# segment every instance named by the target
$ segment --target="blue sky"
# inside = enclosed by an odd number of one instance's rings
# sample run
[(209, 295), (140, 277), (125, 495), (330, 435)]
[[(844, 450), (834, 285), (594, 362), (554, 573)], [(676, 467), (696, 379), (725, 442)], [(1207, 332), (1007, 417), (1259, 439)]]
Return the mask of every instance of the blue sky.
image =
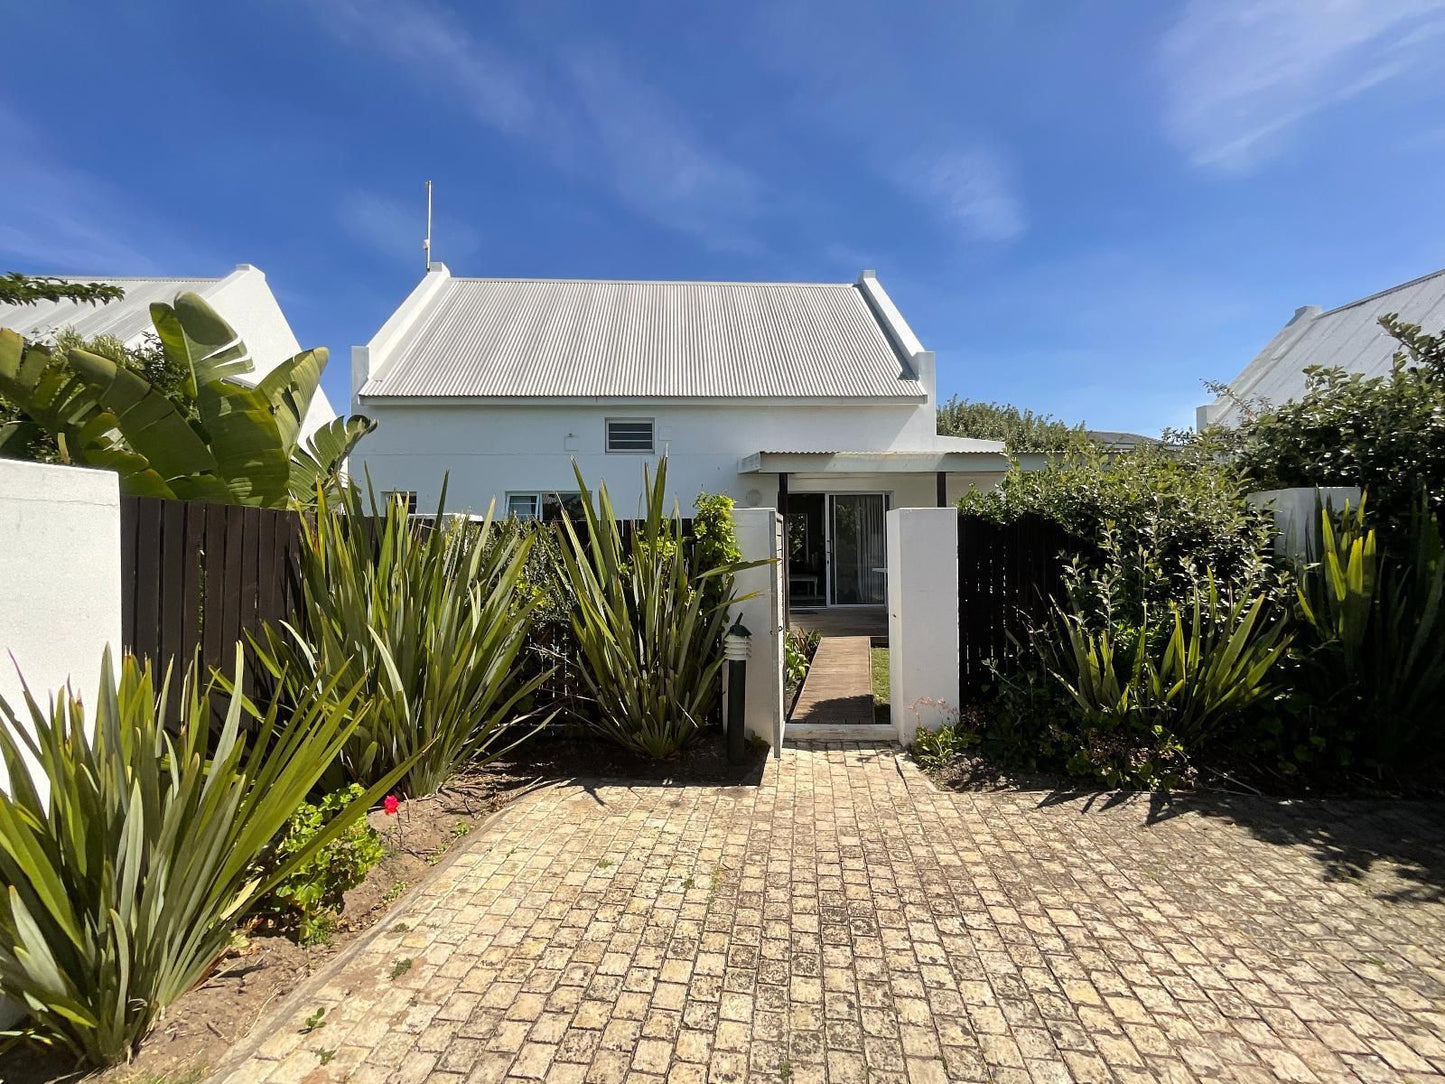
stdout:
[(468, 275), (847, 280), (874, 267), (940, 365), (940, 393), (1009, 401), (1095, 426), (1149, 431), (1190, 421), (1204, 378), (1232, 377), (1302, 303), (1330, 306), (1445, 266), (1445, 0), (1131, 0), (1070, 5), (1051, 0), (688, 4), (643, 2), (318, 0), (234, 4), (47, 2), (10, 9), (0, 79), (0, 271), (217, 275), (244, 261), (264, 268), (302, 343), (333, 349), (326, 385), (338, 406), (348, 401), (348, 347), (368, 339), (420, 276), (424, 179), (436, 183), (435, 257)]

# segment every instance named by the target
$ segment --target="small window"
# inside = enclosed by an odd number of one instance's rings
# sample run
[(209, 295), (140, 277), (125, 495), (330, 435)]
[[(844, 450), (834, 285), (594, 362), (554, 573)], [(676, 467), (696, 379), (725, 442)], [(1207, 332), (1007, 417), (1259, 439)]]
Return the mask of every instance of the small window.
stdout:
[(654, 449), (654, 419), (608, 419), (606, 423), (607, 439), (606, 447), (608, 452), (653, 453)]
[(383, 501), (389, 505), (392, 501), (405, 502), (407, 515), (415, 515), (417, 508), (417, 493), (413, 491), (383, 491)]
[(536, 493), (507, 493), (507, 514), (518, 519), (535, 519), (539, 517), (540, 501), (540, 495)]
[(583, 517), (581, 493), (561, 493), (555, 492), (509, 492), (506, 496), (507, 515), (522, 519), (540, 519), (547, 522), (558, 522), (564, 517), (579, 523)]

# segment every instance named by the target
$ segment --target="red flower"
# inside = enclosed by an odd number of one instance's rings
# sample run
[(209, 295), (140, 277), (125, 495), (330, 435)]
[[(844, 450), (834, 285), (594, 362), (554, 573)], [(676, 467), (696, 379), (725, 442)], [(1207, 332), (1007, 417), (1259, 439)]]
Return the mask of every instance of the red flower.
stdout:
[(396, 796), (392, 795), (387, 795), (384, 800), (383, 806), (385, 814), (390, 815), (394, 815), (398, 812), (399, 802)]

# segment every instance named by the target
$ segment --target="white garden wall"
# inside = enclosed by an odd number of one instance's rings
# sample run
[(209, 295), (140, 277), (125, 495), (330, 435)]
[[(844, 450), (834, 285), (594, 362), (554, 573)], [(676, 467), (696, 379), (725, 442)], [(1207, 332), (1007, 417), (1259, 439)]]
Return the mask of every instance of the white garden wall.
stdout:
[(94, 701), (103, 653), (108, 645), (117, 659), (121, 648), (121, 565), (118, 478), (113, 472), (0, 459), (0, 695), (23, 717), (21, 674), (37, 700), (44, 700), (68, 683), (88, 704)]
[(1362, 491), (1356, 487), (1296, 487), (1258, 492), (1245, 497), (1251, 505), (1272, 510), (1275, 521), (1275, 550), (1280, 555), (1307, 560), (1315, 559), (1320, 535), (1320, 509), (1325, 506), (1341, 512), (1346, 505), (1357, 509)]
[(920, 727), (934, 729), (951, 719), (960, 703), (958, 552), (959, 514), (952, 508), (899, 508), (887, 513), (888, 608), (891, 718), (898, 740), (907, 747)]
[(781, 536), (781, 516), (770, 507), (734, 510), (734, 527), (743, 561), (764, 561), (769, 563), (740, 573), (735, 580), (736, 594), (753, 596), (736, 605), (729, 619), (739, 617), (751, 634), (751, 656), (748, 662), (745, 726), (749, 735), (769, 742), (775, 756), (779, 754), (784, 710)]

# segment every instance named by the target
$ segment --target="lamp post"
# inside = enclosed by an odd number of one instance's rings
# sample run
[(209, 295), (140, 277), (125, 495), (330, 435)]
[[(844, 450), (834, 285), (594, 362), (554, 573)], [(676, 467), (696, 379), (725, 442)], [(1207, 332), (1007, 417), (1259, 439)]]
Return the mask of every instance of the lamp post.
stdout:
[(724, 655), (728, 665), (728, 693), (726, 739), (729, 762), (736, 764), (744, 761), (744, 728), (746, 685), (746, 665), (751, 651), (751, 632), (742, 624), (740, 615), (724, 636)]

